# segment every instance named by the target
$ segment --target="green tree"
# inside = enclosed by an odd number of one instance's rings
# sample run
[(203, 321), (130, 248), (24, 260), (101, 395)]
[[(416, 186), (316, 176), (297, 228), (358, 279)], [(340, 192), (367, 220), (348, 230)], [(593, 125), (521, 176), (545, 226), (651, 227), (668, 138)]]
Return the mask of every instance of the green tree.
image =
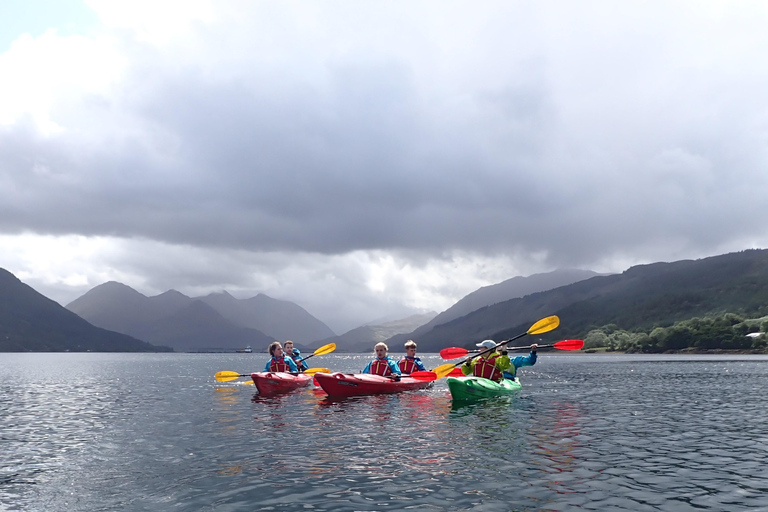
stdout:
[(584, 349), (599, 348), (608, 346), (608, 336), (600, 329), (595, 329), (590, 331), (584, 339)]

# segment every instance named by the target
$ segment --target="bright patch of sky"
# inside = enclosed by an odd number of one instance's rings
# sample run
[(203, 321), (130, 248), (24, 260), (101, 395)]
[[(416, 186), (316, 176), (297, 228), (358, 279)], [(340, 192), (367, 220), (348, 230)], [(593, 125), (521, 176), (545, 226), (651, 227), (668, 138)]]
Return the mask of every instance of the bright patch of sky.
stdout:
[(14, 42), (26, 35), (32, 38), (40, 37), (49, 30), (54, 30), (59, 37), (67, 37), (74, 34), (87, 35), (94, 32), (101, 24), (95, 11), (82, 0), (0, 0), (0, 53), (8, 51)]

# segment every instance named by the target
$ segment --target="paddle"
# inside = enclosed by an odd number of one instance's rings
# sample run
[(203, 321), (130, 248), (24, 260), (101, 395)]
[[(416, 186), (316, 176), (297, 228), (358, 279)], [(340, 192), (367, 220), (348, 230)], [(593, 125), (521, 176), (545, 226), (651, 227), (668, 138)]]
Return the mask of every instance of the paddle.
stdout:
[(432, 370), (436, 375), (438, 379), (444, 377), (450, 373), (456, 368), (465, 363), (470, 362), (473, 358), (492, 351), (498, 347), (529, 334), (542, 334), (553, 330), (559, 326), (559, 318), (556, 316), (551, 316), (540, 320), (531, 326), (527, 331), (507, 340), (501, 342), (492, 347), (481, 351), (481, 352), (455, 364), (448, 363), (440, 366)]
[[(236, 372), (232, 371), (221, 371), (214, 375), (215, 379), (219, 382), (225, 382), (234, 380), (241, 377), (250, 377), (252, 374), (240, 374)], [(313, 375), (317, 373), (331, 373), (330, 369), (326, 368), (310, 368), (305, 371), (300, 373), (302, 373)], [(299, 373), (291, 372), (295, 375)]]
[(296, 363), (298, 364), (312, 357), (319, 355), (324, 355), (333, 352), (336, 348), (336, 343), (331, 343), (326, 345), (322, 346), (317, 349), (310, 355), (300, 359)]
[(418, 380), (427, 381), (433, 381), (438, 379), (437, 374), (432, 371), (417, 371), (405, 376), (409, 376)]
[[(581, 340), (564, 340), (548, 345), (539, 345), (537, 349), (552, 348), (563, 350), (578, 350), (582, 348), (585, 343)], [(480, 350), (469, 350), (457, 347), (453, 347), (440, 350), (440, 356), (444, 359), (453, 359), (466, 356), (471, 352), (480, 352)], [(518, 350), (523, 350), (531, 347), (527, 345), (528, 346), (514, 347), (508, 347), (507, 351)]]

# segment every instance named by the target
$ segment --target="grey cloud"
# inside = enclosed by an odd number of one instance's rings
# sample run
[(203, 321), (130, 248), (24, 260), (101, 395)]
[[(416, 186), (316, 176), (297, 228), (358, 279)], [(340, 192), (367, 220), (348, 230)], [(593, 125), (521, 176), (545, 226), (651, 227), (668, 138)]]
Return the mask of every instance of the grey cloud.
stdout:
[[(672, 38), (675, 27), (647, 24), (623, 39), (621, 31), (633, 14), (613, 7), (607, 14), (619, 17), (616, 29), (588, 33), (593, 22), (578, 17), (562, 36), (554, 33), (566, 20), (545, 10), (529, 12), (542, 31), (524, 30), (532, 39), (500, 32), (491, 10), (482, 17), (494, 30), (473, 29), (480, 39), (463, 50), (478, 57), (462, 57), (447, 34), (436, 33), (408, 57), (400, 46), (417, 40), (410, 33), (389, 52), (359, 33), (364, 50), (333, 52), (343, 42), (332, 39), (313, 54), (307, 41), (276, 47), (274, 59), (256, 51), (251, 59), (228, 45), (245, 41), (263, 50), (259, 35), (217, 40), (227, 27), (211, 27), (205, 40), (224, 56), (231, 49), (243, 61), (198, 63), (191, 58), (176, 64), (159, 53), (133, 48), (128, 77), (112, 98), (83, 98), (77, 116), (71, 107), (68, 120), (79, 129), (44, 138), (22, 123), (0, 131), (0, 177), (6, 185), (0, 207), (3, 232), (75, 233), (149, 239), (197, 247), (334, 254), (358, 250), (408, 250), (435, 253), (457, 249), (492, 254), (544, 253), (549, 266), (589, 266), (611, 254), (659, 255), (670, 242), (693, 253), (708, 253), (757, 233), (766, 240), (764, 203), (744, 199), (767, 192), (765, 63), (739, 58), (740, 67), (729, 66), (730, 56), (707, 53), (715, 46), (693, 21), (677, 21), (683, 34)], [(741, 28), (725, 26), (717, 36), (732, 44)], [(699, 38), (700, 50), (685, 38)], [(290, 26), (285, 37), (297, 37)]]

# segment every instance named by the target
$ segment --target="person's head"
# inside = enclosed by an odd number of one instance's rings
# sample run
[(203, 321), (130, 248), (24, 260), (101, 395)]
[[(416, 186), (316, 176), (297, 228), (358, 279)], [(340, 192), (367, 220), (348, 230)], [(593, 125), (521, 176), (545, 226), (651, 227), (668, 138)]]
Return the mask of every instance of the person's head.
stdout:
[(485, 340), (480, 343), (478, 343), (475, 345), (483, 349), (491, 349), (496, 347), (496, 343), (492, 340)]
[(294, 347), (293, 346), (293, 341), (289, 340), (286, 340), (283, 345), (283, 348), (284, 352), (289, 354), (292, 353)]
[(283, 354), (283, 349), (280, 343), (281, 342), (276, 341), (269, 345), (269, 354), (274, 357), (281, 357)]
[(374, 349), (375, 353), (378, 358), (383, 358), (387, 355), (388, 351), (388, 347), (385, 343), (381, 342), (375, 345)]
[(417, 347), (417, 343), (412, 340), (408, 340), (404, 345), (406, 353), (407, 356), (411, 357), (415, 356)]

